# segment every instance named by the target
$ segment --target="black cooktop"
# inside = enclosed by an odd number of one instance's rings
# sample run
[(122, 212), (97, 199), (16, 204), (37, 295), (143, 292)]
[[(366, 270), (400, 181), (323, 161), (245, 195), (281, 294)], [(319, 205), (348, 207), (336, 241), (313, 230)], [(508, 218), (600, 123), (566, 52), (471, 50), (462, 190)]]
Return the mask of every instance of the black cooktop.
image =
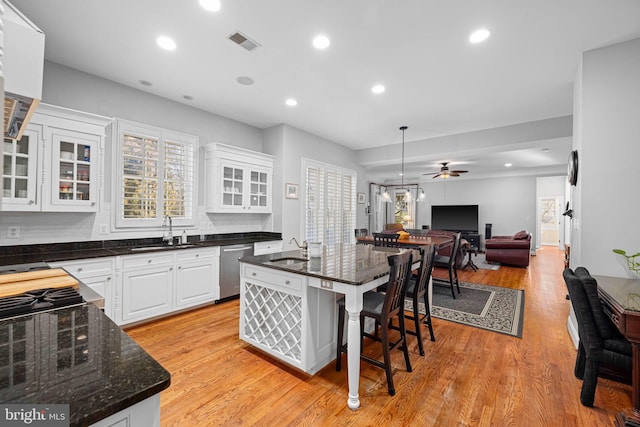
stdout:
[(12, 317), (81, 304), (86, 303), (74, 287), (52, 288), (33, 290), (17, 295), (0, 298), (0, 319), (6, 319)]

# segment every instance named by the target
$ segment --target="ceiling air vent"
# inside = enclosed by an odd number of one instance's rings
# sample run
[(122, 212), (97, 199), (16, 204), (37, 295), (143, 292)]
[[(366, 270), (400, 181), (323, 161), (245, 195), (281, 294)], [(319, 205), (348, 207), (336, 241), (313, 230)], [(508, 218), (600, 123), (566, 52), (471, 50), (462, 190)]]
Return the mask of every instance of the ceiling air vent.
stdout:
[(228, 37), (229, 39), (249, 51), (252, 51), (261, 46), (255, 41), (250, 39), (241, 33), (239, 32), (235, 32)]

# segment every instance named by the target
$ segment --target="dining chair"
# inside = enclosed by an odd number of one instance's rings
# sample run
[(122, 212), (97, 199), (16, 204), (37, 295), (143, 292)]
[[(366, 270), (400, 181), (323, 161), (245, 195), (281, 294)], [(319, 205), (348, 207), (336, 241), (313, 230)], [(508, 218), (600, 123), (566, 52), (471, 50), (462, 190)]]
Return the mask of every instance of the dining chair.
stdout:
[(416, 239), (427, 239), (428, 237), (428, 231), (430, 230), (424, 229), (405, 229), (405, 231), (409, 233), (410, 237)]
[[(425, 356), (421, 328), (421, 322), (428, 326), (431, 341), (435, 341), (435, 337), (430, 312), (430, 304), (428, 286), (432, 273), (434, 263), (435, 249), (435, 245), (424, 245), (419, 248), (421, 259), (420, 266), (416, 274), (412, 274), (407, 287), (406, 298), (412, 300), (412, 312), (404, 311), (405, 319), (413, 321), (415, 329), (411, 330), (405, 327), (406, 333), (417, 337), (419, 352), (421, 356)], [(419, 308), (421, 301), (424, 305), (424, 314), (421, 314)], [(391, 323), (390, 327), (394, 329), (399, 329)]]
[(374, 246), (395, 247), (399, 247), (398, 241), (400, 236), (397, 232), (396, 234), (390, 233), (373, 233)]
[[(381, 343), (383, 352), (383, 361), (369, 357), (363, 354), (359, 355), (362, 360), (385, 369), (388, 387), (388, 391), (391, 396), (395, 395), (395, 390), (393, 382), (390, 352), (395, 349), (403, 350), (406, 368), (408, 372), (412, 371), (407, 345), (406, 333), (404, 319), (404, 302), (408, 282), (411, 274), (412, 252), (408, 251), (395, 255), (387, 257), (390, 268), (387, 290), (385, 294), (374, 291), (366, 292), (363, 296), (363, 308), (360, 314), (361, 340), (365, 337)], [(336, 370), (340, 372), (342, 354), (348, 351), (346, 344), (343, 344), (345, 315), (345, 302), (344, 297), (338, 300), (338, 334), (336, 358)], [(398, 317), (400, 336), (398, 340), (394, 342), (390, 340), (389, 334), (391, 321), (394, 317)], [(380, 329), (379, 336), (364, 331), (364, 322), (366, 317), (374, 319), (376, 324), (376, 329)]]
[[(460, 290), (457, 272), (457, 267), (456, 262), (461, 240), (461, 233), (459, 232), (454, 234), (454, 240), (450, 255), (446, 256), (436, 254), (434, 260), (434, 266), (448, 269), (449, 285), (450, 285), (453, 298), (455, 299), (456, 295), (454, 289), (454, 284), (460, 294)], [(447, 283), (441, 279), (434, 279), (434, 283)]]
[(580, 394), (580, 401), (584, 406), (592, 407), (594, 400), (598, 376), (603, 377), (628, 384), (632, 383), (633, 362), (632, 345), (618, 330), (605, 312), (599, 297), (597, 287), (597, 283), (585, 267), (576, 267), (575, 272), (568, 268), (563, 271), (563, 277), (567, 287), (578, 325), (579, 342), (574, 371), (574, 375), (583, 381)]

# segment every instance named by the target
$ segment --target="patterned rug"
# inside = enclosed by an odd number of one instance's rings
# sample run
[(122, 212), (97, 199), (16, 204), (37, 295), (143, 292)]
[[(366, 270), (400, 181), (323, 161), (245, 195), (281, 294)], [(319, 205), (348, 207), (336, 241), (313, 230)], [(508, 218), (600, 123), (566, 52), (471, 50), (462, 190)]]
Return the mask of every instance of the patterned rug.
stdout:
[[(466, 282), (460, 282), (460, 294), (456, 294), (456, 299), (452, 298), (450, 287), (434, 284), (433, 289), (432, 316), (442, 319), (522, 338), (522, 333), (524, 310), (524, 291)], [(406, 300), (404, 308), (411, 312), (411, 300)], [(424, 313), (424, 307), (422, 303), (419, 310)]]
[[(497, 270), (501, 267), (499, 263), (490, 263), (486, 261), (484, 253), (478, 253), (476, 256), (472, 255), (472, 260), (475, 265), (479, 268), (482, 269), (493, 270)], [(465, 263), (462, 265), (466, 265), (466, 260), (465, 258)]]

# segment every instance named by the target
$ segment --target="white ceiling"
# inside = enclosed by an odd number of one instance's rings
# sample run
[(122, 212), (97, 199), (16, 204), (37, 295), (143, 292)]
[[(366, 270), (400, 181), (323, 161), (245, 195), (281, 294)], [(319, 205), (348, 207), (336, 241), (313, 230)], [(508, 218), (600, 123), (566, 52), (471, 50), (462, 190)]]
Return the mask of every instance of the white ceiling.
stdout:
[[(14, 0), (10, 1), (46, 33), (46, 59), (61, 64), (261, 128), (284, 123), (358, 150), (400, 143), (399, 125), (407, 125), (406, 142), (564, 116), (572, 115), (572, 84), (582, 52), (640, 37), (640, 1), (636, 0), (446, 0), (334, 0), (312, 1), (290, 0), (222, 0), (222, 9), (216, 13), (205, 12), (195, 0)], [(516, 149), (488, 148), (483, 152), (425, 156), (411, 173), (416, 177), (435, 170), (439, 161), (453, 161), (454, 168), (469, 169), (468, 178), (484, 176), (509, 161), (515, 164), (512, 175), (532, 170), (563, 171), (571, 144), (570, 137), (556, 142), (554, 152), (540, 155), (541, 141)], [(226, 38), (238, 30), (262, 45), (250, 53)], [(469, 34), (480, 26), (491, 30), (491, 37), (481, 45), (468, 43)], [(311, 37), (322, 32), (331, 38), (331, 46), (322, 52), (311, 47)], [(154, 42), (158, 35), (169, 35), (178, 43), (174, 52), (162, 51)], [(374, 169), (381, 175), (398, 175), (398, 156)], [(374, 83), (383, 83), (388, 90), (376, 96), (369, 91)], [(256, 80), (253, 86), (242, 86), (235, 79), (246, 75)], [(293, 109), (283, 103), (289, 96), (299, 100)], [(141, 86), (140, 79), (153, 83), (150, 87)]]

